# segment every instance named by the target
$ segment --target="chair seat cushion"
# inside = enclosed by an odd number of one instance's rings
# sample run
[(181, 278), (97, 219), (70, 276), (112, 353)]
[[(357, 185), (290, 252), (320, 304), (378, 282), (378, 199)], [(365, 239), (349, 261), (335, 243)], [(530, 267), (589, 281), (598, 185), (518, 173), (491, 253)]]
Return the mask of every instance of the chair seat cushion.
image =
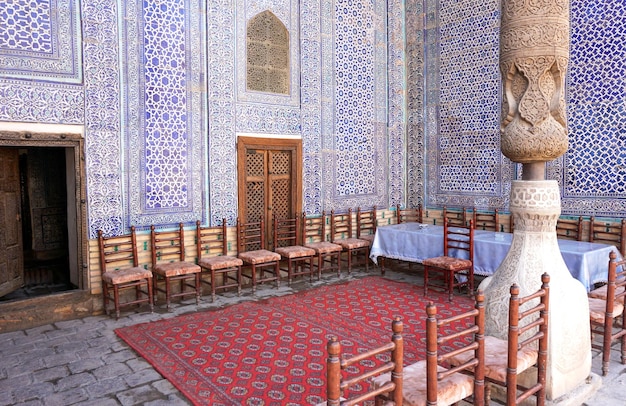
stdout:
[(368, 235), (360, 235), (358, 238), (358, 239), (368, 241), (370, 246), (371, 246), (375, 237), (375, 234), (370, 234)]
[[(490, 378), (502, 382), (506, 382), (508, 348), (508, 344), (507, 340), (503, 340), (492, 336), (485, 336), (485, 375)], [(517, 372), (518, 374), (526, 370), (535, 364), (537, 360), (538, 354), (537, 350), (525, 345), (525, 347), (518, 351), (517, 364)], [(452, 356), (449, 360), (450, 364), (455, 366), (460, 365), (470, 360), (473, 356), (473, 352), (464, 352), (456, 356)]]
[(326, 254), (336, 252), (340, 252), (344, 249), (340, 245), (332, 243), (325, 241), (320, 242), (316, 242), (305, 244), (306, 247), (314, 249), (317, 253), (322, 254)]
[(238, 255), (240, 259), (247, 263), (252, 264), (258, 264), (271, 262), (280, 261), (281, 257), (280, 254), (267, 250), (255, 250), (243, 252)]
[(314, 249), (301, 246), (288, 246), (286, 247), (280, 247), (275, 249), (275, 252), (281, 255), (282, 257), (291, 259), (294, 258), (298, 258), (314, 256), (316, 253)]
[[(426, 361), (422, 360), (403, 368), (403, 397), (404, 405), (413, 406), (425, 406), (427, 403), (427, 396)], [(437, 404), (446, 405), (451, 405), (473, 394), (473, 377), (459, 373), (455, 373), (438, 382), (438, 387)], [(390, 372), (377, 377), (372, 380), (372, 384), (374, 388), (379, 388), (390, 380)], [(443, 367), (439, 366), (438, 371), (446, 371)]]
[(231, 268), (243, 265), (243, 261), (239, 258), (230, 256), (213, 256), (211, 257), (204, 257), (200, 259), (198, 264), (203, 268), (210, 270), (218, 270), (222, 269)]
[(351, 238), (345, 238), (347, 239), (335, 240), (334, 243), (339, 245), (343, 247), (345, 249), (351, 249), (349, 250), (367, 247), (370, 245), (369, 241), (361, 239)]
[(472, 266), (472, 262), (469, 260), (446, 256), (440, 256), (438, 257), (430, 258), (423, 260), (423, 265), (447, 270), (452, 271), (457, 271), (467, 269)]
[(128, 268), (108, 271), (102, 274), (102, 278), (106, 283), (114, 285), (125, 284), (123, 283), (134, 282), (142, 279), (151, 278), (153, 276), (151, 271), (144, 269), (140, 267), (132, 267)]
[[(590, 297), (588, 298), (590, 315), (590, 320), (598, 323), (603, 324), (605, 319), (606, 305), (606, 300), (597, 298)], [(622, 314), (624, 310), (624, 305), (618, 302), (614, 303), (613, 315), (614, 317), (618, 316)]]
[[(606, 300), (608, 285), (604, 285), (600, 287), (596, 289), (595, 289), (588, 293), (588, 296), (593, 298), (597, 298), (601, 299)], [(620, 303), (624, 304), (624, 296), (622, 296), (615, 299)], [(616, 288), (616, 294), (620, 292)]]
[(177, 262), (165, 263), (157, 264), (152, 271), (157, 274), (166, 277), (172, 277), (177, 276), (197, 273), (201, 272), (200, 266), (190, 262), (180, 261), (182, 262)]

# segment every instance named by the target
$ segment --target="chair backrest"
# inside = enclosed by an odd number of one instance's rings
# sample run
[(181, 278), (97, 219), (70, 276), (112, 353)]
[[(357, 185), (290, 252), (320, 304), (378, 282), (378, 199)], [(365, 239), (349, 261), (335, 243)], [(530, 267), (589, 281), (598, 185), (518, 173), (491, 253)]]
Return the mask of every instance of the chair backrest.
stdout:
[[(613, 319), (615, 304), (620, 302), (620, 306), (624, 302), (626, 294), (626, 259), (617, 260), (617, 255), (613, 250), (609, 255), (609, 263), (607, 281), (606, 293), (605, 326), (606, 331), (613, 331)], [(626, 319), (626, 312), (622, 312), (622, 316)]]
[[(510, 289), (508, 344), (508, 353), (506, 385), (507, 389), (507, 405), (515, 405), (534, 394), (539, 399), (545, 399), (546, 369), (548, 346), (549, 287), (550, 276), (544, 272), (542, 276), (542, 285), (540, 289), (530, 295), (519, 298), (519, 285), (513, 284)], [(517, 384), (517, 372), (518, 350), (531, 345), (538, 350), (537, 369), (537, 385), (530, 385), (526, 390), (519, 392)], [(522, 309), (523, 305), (529, 302), (531, 307)]]
[(590, 217), (590, 226), (589, 241), (592, 242), (603, 243), (613, 245), (618, 248), (622, 255), (626, 255), (626, 219), (623, 219), (619, 222), (600, 221), (594, 217)]
[(451, 225), (460, 226), (467, 226), (467, 212), (465, 208), (458, 210), (451, 210), (444, 206), (443, 207), (442, 214), (443, 220), (448, 219)]
[(476, 229), (495, 231), (500, 231), (499, 228), (500, 225), (499, 220), (499, 213), (497, 208), (492, 212), (485, 212), (479, 211), (475, 208), (473, 208), (472, 215), (473, 222)]
[(302, 215), (301, 228), (302, 236), (301, 241), (303, 244), (327, 241), (327, 231), (326, 227), (327, 217), (324, 210), (321, 215), (308, 216), (303, 211)]
[(199, 219), (196, 223), (196, 239), (197, 259), (199, 260), (204, 256), (208, 256), (227, 255), (228, 249), (227, 234), (226, 219), (223, 219), (221, 226), (212, 226), (202, 227)]
[(112, 270), (134, 267), (138, 267), (137, 248), (135, 227), (131, 225), (129, 234), (109, 237), (104, 237), (102, 229), (97, 231), (100, 257), (100, 269), (102, 273)]
[(263, 216), (260, 216), (259, 221), (253, 222), (242, 222), (237, 218), (237, 245), (238, 253), (257, 250), (266, 249), (265, 222)]
[[(431, 301), (426, 308), (427, 317), (426, 322), (426, 344), (427, 400), (429, 405), (437, 405), (438, 382), (452, 374), (461, 373), (474, 375), (474, 399), (484, 399), (485, 372), (484, 355), (485, 357), (484, 338), (485, 308), (483, 292), (479, 290), (476, 295), (475, 306), (472, 310), (445, 318), (437, 318), (437, 307)], [(452, 357), (469, 352), (474, 353), (468, 360), (458, 365), (451, 366), (449, 361)], [(449, 327), (460, 322), (466, 327), (461, 330)], [(453, 350), (443, 352), (442, 348), (454, 346)], [(449, 334), (443, 333), (450, 330)]]
[(474, 233), (473, 220), (470, 220), (468, 226), (461, 226), (451, 225), (449, 220), (445, 217), (444, 222), (444, 229), (443, 233), (444, 237), (444, 256), (451, 256), (469, 259), (469, 260), (473, 262), (474, 247)]
[(567, 239), (581, 241), (583, 240), (583, 218), (584, 217), (580, 216), (576, 219), (560, 218), (557, 221), (556, 228), (557, 238), (562, 239)]
[(362, 211), (360, 207), (357, 208), (357, 212), (356, 217), (357, 222), (356, 237), (359, 238), (363, 235), (371, 235), (375, 234), (377, 225), (377, 209), (375, 205), (371, 210), (367, 211)]
[(399, 204), (396, 207), (396, 220), (397, 224), (409, 222), (413, 222), (422, 223), (423, 221), (423, 209), (420, 203), (417, 208), (401, 208)]
[(184, 261), (185, 259), (184, 232), (183, 223), (179, 223), (178, 228), (174, 230), (170, 230), (156, 231), (155, 226), (151, 225), (151, 231), (152, 263), (153, 267), (160, 262), (175, 262)]
[(330, 241), (334, 242), (341, 239), (352, 238), (352, 209), (348, 209), (348, 212), (339, 214), (334, 212), (334, 210), (331, 210), (331, 217), (330, 221), (331, 225)]
[[(391, 341), (384, 345), (348, 358), (342, 356), (340, 344), (336, 337), (332, 337), (327, 344), (327, 406), (352, 405), (360, 404), (367, 399), (380, 398), (392, 403), (384, 403), (388, 405), (402, 406), (403, 352), (403, 340), (402, 336), (403, 326), (400, 317), (396, 317), (392, 322), (392, 332)], [(348, 390), (355, 385), (361, 383), (366, 387), (368, 379), (391, 371), (391, 380), (377, 388), (348, 399), (339, 401), (343, 394), (347, 394)], [(372, 370), (368, 370), (356, 375), (351, 375), (343, 378), (342, 373), (350, 370), (352, 366), (361, 364), (365, 359), (375, 366)], [(381, 361), (381, 354), (388, 354), (389, 361)]]
[(279, 219), (274, 216), (273, 223), (273, 239), (274, 249), (281, 247), (294, 246), (299, 245), (301, 240), (300, 221), (300, 215), (296, 214), (294, 218)]

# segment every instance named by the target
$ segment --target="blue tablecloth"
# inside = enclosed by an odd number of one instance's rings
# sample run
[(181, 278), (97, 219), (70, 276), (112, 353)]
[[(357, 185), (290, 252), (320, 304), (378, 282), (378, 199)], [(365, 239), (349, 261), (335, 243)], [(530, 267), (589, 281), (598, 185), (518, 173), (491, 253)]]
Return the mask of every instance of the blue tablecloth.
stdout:
[[(443, 226), (414, 223), (403, 223), (401, 224), (378, 227), (370, 252), (370, 258), (377, 263), (378, 256), (421, 263), (424, 259), (443, 255)], [(618, 252), (616, 247), (611, 245), (559, 239), (558, 244), (565, 263), (573, 277), (581, 281), (588, 290), (592, 289), (594, 283), (605, 282), (607, 278), (609, 255), (611, 251)], [(504, 259), (509, 249), (514, 234), (481, 230), (475, 230), (474, 243), (474, 272), (479, 275), (492, 275)]]

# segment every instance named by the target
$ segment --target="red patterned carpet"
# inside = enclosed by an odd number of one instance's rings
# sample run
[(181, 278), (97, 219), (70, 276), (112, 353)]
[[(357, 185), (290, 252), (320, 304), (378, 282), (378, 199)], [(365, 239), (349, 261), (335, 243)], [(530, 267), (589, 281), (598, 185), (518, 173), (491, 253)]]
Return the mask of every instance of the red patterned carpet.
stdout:
[(447, 294), (432, 293), (425, 300), (422, 287), (372, 276), (342, 284), (325, 286), (294, 294), (260, 301), (240, 303), (220, 310), (200, 312), (157, 322), (145, 323), (118, 329), (115, 332), (196, 405), (315, 405), (325, 399), (325, 374), (326, 342), (333, 334), (339, 338), (346, 353), (352, 354), (381, 345), (390, 339), (390, 326), (392, 318), (398, 314), (404, 321), (405, 365), (424, 358), (424, 333), (425, 307), (429, 299), (437, 304), (439, 314), (446, 315), (468, 310), (474, 303), (466, 296), (457, 296), (453, 305), (447, 303)]

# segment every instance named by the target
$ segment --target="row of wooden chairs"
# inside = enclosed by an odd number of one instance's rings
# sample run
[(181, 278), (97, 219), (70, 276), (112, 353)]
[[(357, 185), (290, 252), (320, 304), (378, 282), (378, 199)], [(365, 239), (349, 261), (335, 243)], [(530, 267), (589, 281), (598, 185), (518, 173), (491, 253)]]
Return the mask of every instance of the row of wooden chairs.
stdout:
[[(327, 396), (326, 405), (339, 406), (355, 405), (367, 399), (375, 399), (377, 405), (433, 405), (451, 405), (469, 398), (474, 405), (490, 405), (491, 383), (506, 387), (506, 405), (516, 405), (535, 395), (537, 405), (545, 405), (546, 366), (548, 349), (549, 275), (542, 275), (540, 289), (525, 297), (519, 297), (519, 288), (515, 283), (510, 289), (508, 336), (505, 340), (484, 334), (485, 311), (483, 294), (479, 291), (476, 296), (474, 309), (444, 318), (437, 315), (437, 307), (431, 302), (426, 306), (426, 359), (403, 367), (403, 343), (401, 317), (393, 319), (391, 342), (352, 357), (341, 356), (341, 347), (336, 337), (332, 337), (327, 344)], [(349, 388), (373, 377), (369, 391), (349, 399)], [(524, 387), (518, 381), (518, 375), (533, 367), (537, 368), (536, 381)], [(359, 373), (349, 374), (350, 368), (357, 363), (361, 365), (373, 365), (372, 369)], [(451, 328), (459, 323), (466, 325), (465, 329)], [(386, 353), (386, 362), (381, 362), (380, 355)], [(527, 303), (523, 312), (519, 308)]]
[[(557, 220), (556, 228), (557, 238), (581, 241), (586, 241), (607, 244), (616, 246), (622, 255), (626, 255), (626, 218), (618, 221), (604, 220), (592, 216), (589, 218), (588, 235), (584, 233), (586, 220), (581, 216), (574, 218), (563, 216)], [(442, 210), (442, 219), (448, 219), (450, 225), (459, 226), (466, 226), (471, 220), (475, 229), (495, 231), (502, 231), (502, 226), (498, 209), (491, 211), (480, 211), (475, 208), (469, 209), (452, 210), (444, 206)], [(398, 206), (396, 210), (398, 214), (398, 223), (409, 221), (423, 222), (423, 210), (421, 205), (415, 209), (402, 209)], [(515, 227), (514, 216), (509, 216), (509, 232), (513, 232)], [(404, 220), (405, 216), (403, 212), (412, 212), (416, 213), (412, 219)]]
[[(470, 209), (464, 208), (461, 210), (452, 210), (447, 208), (447, 206), (443, 206), (442, 211), (442, 218), (447, 220), (451, 226), (467, 226), (471, 220), (474, 227), (478, 229), (496, 231), (501, 231), (500, 226), (499, 213), (497, 209), (493, 211), (481, 211), (476, 208)], [(424, 209), (420, 203), (417, 208), (403, 208), (399, 205), (396, 206), (397, 223), (414, 222), (424, 223)]]
[[(286, 219), (273, 218), (271, 251), (269, 247), (264, 218), (247, 222), (237, 221), (237, 254), (229, 257), (226, 219), (221, 225), (202, 227), (200, 222), (196, 222), (196, 261), (187, 260), (185, 253), (185, 231), (181, 222), (174, 230), (158, 230), (151, 225), (151, 267), (138, 265), (135, 227), (131, 227), (130, 233), (122, 236), (105, 237), (102, 231), (98, 231), (98, 243), (103, 287), (104, 307), (108, 315), (111, 301), (118, 319), (121, 306), (148, 303), (152, 312), (158, 292), (164, 293), (167, 308), (169, 309), (173, 298), (195, 296), (197, 305), (201, 297), (203, 283), (210, 286), (213, 301), (218, 289), (236, 289), (240, 295), (243, 275), (250, 279), (253, 293), (260, 283), (273, 282), (280, 286), (281, 272), (286, 272), (289, 284), (295, 277), (306, 275), (312, 278), (315, 273), (320, 278), (323, 271), (335, 271), (340, 275), (342, 262), (346, 264), (349, 274), (355, 264), (363, 264), (367, 269), (369, 265), (369, 252), (376, 226), (376, 207), (368, 211), (357, 210), (357, 238), (353, 238), (352, 211), (338, 214), (332, 211), (329, 217), (324, 211), (320, 216), (297, 215)], [(120, 290), (135, 289), (135, 298), (124, 303), (120, 297)], [(174, 288), (174, 283), (179, 283), (179, 289)], [(250, 270), (245, 275), (242, 268)], [(331, 228), (327, 234), (327, 222)]]

